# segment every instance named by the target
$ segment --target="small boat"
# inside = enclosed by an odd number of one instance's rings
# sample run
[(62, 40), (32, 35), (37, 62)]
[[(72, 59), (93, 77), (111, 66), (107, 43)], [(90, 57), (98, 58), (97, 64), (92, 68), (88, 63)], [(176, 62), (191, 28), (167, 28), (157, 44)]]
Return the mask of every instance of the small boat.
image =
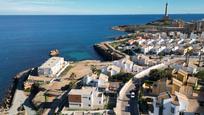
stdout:
[(51, 57), (56, 56), (60, 55), (59, 54), (59, 50), (55, 49), (53, 50), (51, 50), (49, 54)]

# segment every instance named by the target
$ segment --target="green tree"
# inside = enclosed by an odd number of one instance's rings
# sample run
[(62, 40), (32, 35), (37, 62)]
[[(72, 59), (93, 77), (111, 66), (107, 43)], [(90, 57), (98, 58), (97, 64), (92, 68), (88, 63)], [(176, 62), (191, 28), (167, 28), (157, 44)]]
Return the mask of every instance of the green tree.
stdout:
[(200, 70), (195, 76), (201, 80), (204, 81), (204, 70)]

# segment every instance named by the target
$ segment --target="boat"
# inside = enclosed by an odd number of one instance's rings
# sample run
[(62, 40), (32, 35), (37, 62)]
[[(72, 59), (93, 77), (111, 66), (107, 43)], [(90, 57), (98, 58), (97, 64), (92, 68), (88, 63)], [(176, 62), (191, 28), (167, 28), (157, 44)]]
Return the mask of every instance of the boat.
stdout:
[(60, 55), (59, 54), (59, 50), (57, 49), (53, 49), (55, 50), (51, 50), (49, 54), (51, 57), (56, 56)]

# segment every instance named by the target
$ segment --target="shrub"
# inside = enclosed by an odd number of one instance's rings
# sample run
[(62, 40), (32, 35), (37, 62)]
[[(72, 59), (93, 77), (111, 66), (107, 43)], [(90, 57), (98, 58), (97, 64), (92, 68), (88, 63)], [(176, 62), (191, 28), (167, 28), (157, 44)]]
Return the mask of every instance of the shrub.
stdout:
[(203, 81), (204, 81), (204, 70), (202, 70), (198, 72), (195, 76)]
[(163, 78), (167, 78), (170, 79), (171, 77), (171, 71), (173, 70), (169, 69), (162, 70), (158, 69), (154, 69), (150, 71), (149, 76), (149, 80), (154, 81), (156, 81)]
[(31, 88), (28, 88), (23, 90), (26, 92), (30, 92), (31, 90)]
[(109, 78), (110, 81), (119, 81), (125, 83), (130, 80), (133, 76), (132, 74), (128, 73), (118, 73), (120, 74), (114, 75), (110, 77)]

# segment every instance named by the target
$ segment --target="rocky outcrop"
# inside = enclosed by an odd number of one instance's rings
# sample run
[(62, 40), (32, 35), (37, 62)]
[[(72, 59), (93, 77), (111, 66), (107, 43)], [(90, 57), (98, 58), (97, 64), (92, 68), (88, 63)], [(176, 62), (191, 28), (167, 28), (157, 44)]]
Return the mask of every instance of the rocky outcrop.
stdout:
[(108, 61), (117, 60), (121, 59), (125, 57), (126, 56), (116, 51), (111, 48), (105, 43), (98, 43), (100, 44), (96, 44), (95, 43), (94, 48), (99, 55), (103, 57), (104, 60)]

